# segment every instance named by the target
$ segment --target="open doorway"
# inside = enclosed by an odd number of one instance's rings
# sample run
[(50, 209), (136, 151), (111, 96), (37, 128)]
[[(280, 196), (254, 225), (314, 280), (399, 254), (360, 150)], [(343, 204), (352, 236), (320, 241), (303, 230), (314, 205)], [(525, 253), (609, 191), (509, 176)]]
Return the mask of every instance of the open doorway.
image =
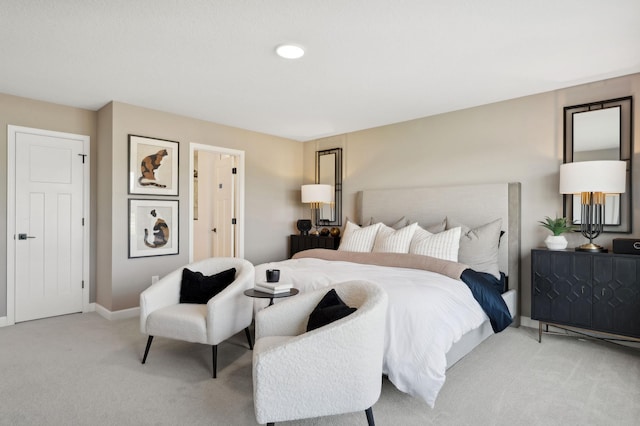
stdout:
[(190, 262), (212, 257), (244, 257), (244, 152), (230, 149), (193, 143), (190, 146), (190, 168), (192, 172), (190, 183), (191, 204), (190, 209)]

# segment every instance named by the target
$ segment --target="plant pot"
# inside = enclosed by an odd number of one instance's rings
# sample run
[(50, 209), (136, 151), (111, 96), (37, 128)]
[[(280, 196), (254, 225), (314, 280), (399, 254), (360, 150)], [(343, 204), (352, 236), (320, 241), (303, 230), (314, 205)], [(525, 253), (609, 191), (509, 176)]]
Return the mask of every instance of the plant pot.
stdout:
[(549, 235), (544, 241), (546, 245), (549, 250), (563, 250), (567, 248), (568, 242), (566, 238), (562, 235), (558, 236)]

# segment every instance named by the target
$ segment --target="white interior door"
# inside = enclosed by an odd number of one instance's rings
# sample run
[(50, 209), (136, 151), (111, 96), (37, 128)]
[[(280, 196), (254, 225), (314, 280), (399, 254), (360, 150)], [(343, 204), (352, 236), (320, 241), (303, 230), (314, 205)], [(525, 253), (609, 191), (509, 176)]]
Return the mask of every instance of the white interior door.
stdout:
[[(200, 260), (204, 254), (208, 257), (221, 256), (244, 257), (244, 177), (245, 155), (244, 151), (195, 143), (190, 143), (190, 165), (192, 170), (198, 169), (197, 186), (195, 179), (191, 179), (190, 186), (190, 192), (194, 198), (190, 210), (190, 226), (189, 233), (191, 240), (189, 257), (190, 261)], [(211, 182), (209, 190), (202, 189)], [(209, 163), (209, 158), (213, 158), (213, 163)], [(204, 201), (209, 196), (209, 203)], [(207, 228), (206, 223), (212, 225)], [(231, 224), (234, 219), (236, 224)]]
[(15, 256), (14, 283), (7, 283), (15, 287), (15, 322), (23, 321), (83, 311), (83, 269), (84, 247), (83, 221), (84, 203), (84, 172), (85, 140), (17, 131), (15, 135)]
[(235, 157), (228, 155), (220, 155), (215, 163), (215, 181), (213, 201), (213, 221), (214, 225), (213, 240), (213, 254), (217, 257), (230, 257), (234, 256), (234, 226), (231, 221), (234, 217), (234, 188), (233, 169), (235, 165)]
[(193, 240), (193, 261), (197, 261), (209, 258), (213, 256), (213, 229), (214, 227), (212, 209), (212, 202), (214, 182), (214, 169), (216, 154), (205, 151), (195, 151), (195, 162), (197, 173), (197, 186), (194, 184), (194, 201)]

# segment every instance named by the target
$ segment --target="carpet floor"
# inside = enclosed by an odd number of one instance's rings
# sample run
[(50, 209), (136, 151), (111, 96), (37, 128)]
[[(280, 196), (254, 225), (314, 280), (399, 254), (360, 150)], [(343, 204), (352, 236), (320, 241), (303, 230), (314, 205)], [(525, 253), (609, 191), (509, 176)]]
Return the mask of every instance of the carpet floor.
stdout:
[[(211, 379), (211, 350), (208, 346), (155, 338), (145, 365), (140, 363), (147, 337), (140, 334), (138, 319), (107, 321), (95, 313), (64, 316), (22, 323), (0, 329), (0, 425), (256, 425), (252, 397), (251, 354), (243, 332), (218, 347), (218, 379)], [(400, 392), (384, 377), (381, 399), (372, 407), (377, 425), (640, 425), (640, 350), (594, 340), (546, 334), (538, 344), (536, 330), (520, 327), (492, 336), (447, 372), (447, 379), (433, 409), (420, 400)], [(318, 426), (367, 425), (363, 412), (277, 424)]]

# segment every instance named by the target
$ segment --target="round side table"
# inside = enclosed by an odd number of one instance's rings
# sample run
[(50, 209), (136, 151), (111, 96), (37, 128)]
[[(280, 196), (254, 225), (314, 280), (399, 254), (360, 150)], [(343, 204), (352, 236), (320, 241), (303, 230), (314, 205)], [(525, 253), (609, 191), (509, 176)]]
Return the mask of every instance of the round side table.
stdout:
[(273, 305), (273, 298), (283, 298), (293, 296), (299, 293), (299, 290), (295, 288), (291, 288), (288, 292), (285, 292), (273, 294), (260, 291), (257, 290), (253, 288), (251, 289), (244, 290), (244, 294), (249, 297), (258, 298), (270, 299), (269, 306)]

